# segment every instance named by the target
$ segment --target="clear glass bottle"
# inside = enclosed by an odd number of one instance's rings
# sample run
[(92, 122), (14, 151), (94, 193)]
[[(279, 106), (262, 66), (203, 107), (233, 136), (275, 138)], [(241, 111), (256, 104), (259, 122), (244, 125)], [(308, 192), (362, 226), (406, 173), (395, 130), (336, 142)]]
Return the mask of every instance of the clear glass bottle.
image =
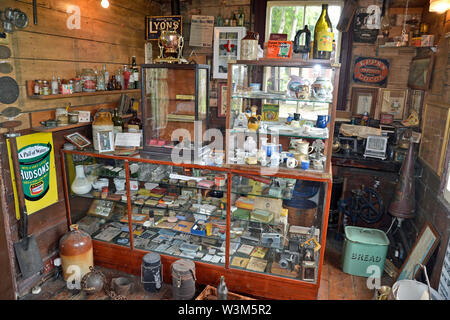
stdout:
[(220, 279), (220, 283), (217, 289), (217, 300), (228, 300), (228, 289), (225, 282), (224, 276), (221, 276)]
[(41, 80), (38, 81), (39, 91), (39, 95), (43, 95), (43, 81)]
[[(117, 75), (116, 74), (116, 79), (117, 83), (121, 84), (120, 85), (120, 89), (119, 90), (123, 88), (124, 86), (123, 78), (122, 73), (122, 72), (121, 68), (118, 68)], [(117, 87), (119, 87), (118, 85)]]
[(62, 81), (60, 77), (57, 77), (58, 89), (58, 93), (61, 94), (62, 94)]
[(51, 94), (54, 95), (58, 94), (59, 92), (58, 87), (58, 83), (54, 73), (53, 73), (51, 85)]
[(106, 64), (104, 64), (103, 67), (103, 73), (105, 81), (105, 87), (106, 87), (109, 81), (109, 73), (106, 69)]
[(335, 40), (333, 40), (332, 45), (332, 51), (330, 55), (330, 63), (332, 64), (336, 63), (336, 44)]
[(105, 77), (102, 70), (98, 70), (97, 73), (97, 79), (96, 90), (98, 91), (102, 91), (106, 90), (105, 81)]

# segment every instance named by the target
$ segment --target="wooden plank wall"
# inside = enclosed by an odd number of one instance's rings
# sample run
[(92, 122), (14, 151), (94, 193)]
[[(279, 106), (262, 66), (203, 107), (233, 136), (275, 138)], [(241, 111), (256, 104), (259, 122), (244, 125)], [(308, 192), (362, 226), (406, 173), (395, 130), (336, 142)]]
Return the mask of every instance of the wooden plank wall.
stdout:
[[(20, 29), (9, 35), (9, 45), (12, 51), (12, 56), (11, 60), (14, 70), (13, 76), (19, 84), (20, 92), (19, 98), (13, 105), (18, 107), (27, 112), (64, 107), (69, 103), (73, 106), (90, 105), (100, 103), (115, 103), (120, 99), (119, 95), (68, 98), (53, 100), (31, 100), (26, 97), (25, 80), (50, 79), (54, 73), (64, 79), (69, 79), (80, 73), (83, 68), (94, 68), (101, 69), (104, 63), (110, 74), (116, 74), (118, 68), (131, 62), (131, 56), (135, 55), (138, 64), (144, 63), (145, 27), (145, 14), (160, 14), (160, 7), (157, 3), (143, 0), (134, 1), (120, 0), (110, 1), (110, 7), (105, 9), (100, 6), (100, 1), (94, 0), (38, 0), (38, 21), (37, 25), (33, 25), (32, 0), (15, 1), (11, 0), (2, 1), (2, 7), (18, 8), (27, 14), (30, 20), (28, 26), (24, 29)], [(67, 12), (69, 5), (77, 5), (80, 9), (80, 29), (71, 29), (67, 28), (67, 22), (72, 13)], [(0, 105), (0, 112), (9, 105)], [(140, 94), (135, 94), (131, 96), (138, 98)], [(28, 123), (27, 117), (21, 119)], [(22, 128), (29, 127), (25, 124)]]
[[(406, 89), (409, 71), (409, 67), (412, 59), (416, 54), (416, 49), (412, 48), (379, 48), (377, 51), (377, 44), (353, 43), (352, 50), (352, 61), (349, 74), (349, 79), (350, 83), (346, 101), (346, 117), (351, 118), (351, 109), (352, 87), (369, 87), (374, 88), (374, 86), (366, 86), (353, 83), (352, 79), (353, 71), (353, 61), (358, 56), (383, 58), (389, 60), (390, 66), (387, 85), (386, 88), (395, 89)], [(358, 5), (361, 7), (366, 7), (372, 4), (378, 4), (376, 0), (359, 0)], [(375, 114), (377, 119), (379, 117), (381, 106), (380, 102), (381, 98), (380, 93), (378, 96), (376, 110)], [(402, 0), (393, 0), (389, 3), (391, 7), (402, 5)]]
[[(84, 68), (101, 68), (105, 63), (110, 75), (115, 74), (118, 68), (131, 62), (131, 56), (135, 55), (138, 64), (144, 63), (145, 27), (145, 15), (161, 15), (160, 6), (156, 1), (136, 0), (110, 0), (110, 7), (106, 9), (102, 8), (99, 0), (38, 0), (37, 16), (38, 20), (37, 26), (33, 24), (32, 0), (5, 0), (1, 2), (0, 11), (7, 7), (18, 8), (27, 14), (30, 20), (27, 27), (8, 35), (8, 45), (13, 53), (9, 61), (15, 70), (7, 75), (15, 78), (18, 83), (20, 91), (19, 99), (15, 103), (8, 105), (0, 104), (0, 112), (11, 105), (21, 108), (25, 113), (17, 118), (22, 121), (22, 134), (32, 133), (29, 129), (29, 113), (64, 107), (70, 102), (73, 107), (82, 106), (114, 106), (120, 99), (120, 94), (83, 97), (73, 97), (51, 100), (37, 100), (26, 98), (25, 80), (51, 79), (53, 72), (62, 78), (71, 79)], [(29, 221), (29, 234), (33, 234), (37, 240), (41, 255), (46, 263), (46, 273), (51, 267), (48, 263), (57, 251), (60, 237), (67, 232), (67, 224), (62, 179), (58, 179), (58, 189), (59, 199), (58, 203), (31, 215)], [(5, 185), (6, 200), (1, 207), (7, 210), (0, 218), (5, 219), (11, 230), (8, 247), (11, 255), (13, 242), (17, 240), (18, 227), (13, 206), (13, 196), (10, 178), (9, 164), (3, 156), (0, 164), (1, 176)], [(62, 178), (59, 151), (65, 141), (63, 136), (74, 131), (90, 135), (88, 127), (58, 132), (53, 134), (57, 175)], [(33, 286), (34, 279), (22, 279), (16, 261), (14, 261), (15, 291), (20, 295)], [(78, 5), (81, 12), (80, 29), (68, 30), (66, 23), (70, 15), (67, 11), (68, 5)], [(0, 154), (6, 154), (4, 139), (0, 134)], [(0, 273), (5, 268), (10, 267), (2, 263)], [(139, 99), (139, 93), (129, 95)], [(8, 120), (0, 115), (0, 122)], [(1, 256), (6, 256), (4, 252), (0, 252)]]
[[(445, 204), (445, 200), (440, 200), (441, 189), (445, 182), (445, 178), (440, 178), (428, 166), (424, 165), (423, 170), (423, 177), (421, 180), (426, 188), (423, 196), (416, 199), (417, 216), (415, 222), (420, 230), (427, 221), (431, 222), (441, 236), (440, 243), (436, 250), (434, 267), (431, 271), (430, 280), (432, 287), (437, 289), (439, 282), (447, 245), (450, 233), (450, 212), (448, 204)], [(428, 13), (428, 5), (424, 9), (424, 21), (430, 24), (430, 32), (435, 35), (435, 43), (437, 46), (437, 50), (435, 54), (435, 63), (431, 81), (431, 88), (425, 92), (424, 105), (428, 103), (435, 103), (450, 108), (450, 38), (448, 35), (450, 31), (450, 10), (446, 14)], [(450, 143), (447, 147), (445, 164), (450, 161)], [(447, 167), (447, 171), (444, 171), (442, 177), (447, 177), (450, 167)], [(422, 50), (417, 54), (424, 55), (428, 53)], [(419, 188), (415, 190), (423, 190)]]

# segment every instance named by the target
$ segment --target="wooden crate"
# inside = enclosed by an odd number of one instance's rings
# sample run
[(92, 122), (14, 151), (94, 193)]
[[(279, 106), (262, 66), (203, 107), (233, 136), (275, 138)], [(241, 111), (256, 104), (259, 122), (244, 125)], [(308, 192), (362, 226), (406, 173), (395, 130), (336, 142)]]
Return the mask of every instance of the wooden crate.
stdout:
[[(204, 290), (200, 293), (196, 300), (217, 300), (217, 290), (214, 286), (207, 285)], [(228, 293), (228, 300), (255, 300), (255, 299), (241, 295), (235, 293), (229, 292)]]

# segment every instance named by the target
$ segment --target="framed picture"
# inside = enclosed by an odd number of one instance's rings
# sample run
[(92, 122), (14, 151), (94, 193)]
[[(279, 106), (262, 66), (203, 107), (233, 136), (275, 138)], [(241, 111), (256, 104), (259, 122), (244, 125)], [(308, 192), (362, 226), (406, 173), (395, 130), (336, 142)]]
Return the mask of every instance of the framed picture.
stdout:
[(424, 226), (414, 244), (405, 261), (400, 269), (396, 281), (403, 280), (410, 280), (415, 279), (419, 272), (420, 271), (419, 264), (426, 265), (430, 257), (433, 253), (439, 241), (440, 237), (434, 227), (428, 222), (426, 222), (425, 226)]
[(406, 101), (407, 91), (399, 89), (380, 89), (381, 103), (381, 113), (393, 114), (395, 120), (402, 120), (404, 116)]
[(432, 70), (434, 62), (434, 55), (430, 55), (429, 57), (414, 58), (411, 63), (408, 80), (408, 87), (413, 89), (422, 90), (427, 90), (429, 87), (431, 79)]
[(374, 118), (377, 101), (378, 89), (376, 88), (356, 87), (352, 87), (352, 98), (351, 103), (352, 107), (351, 108), (353, 116), (359, 116), (366, 112), (368, 113), (371, 118)]
[(115, 150), (114, 145), (114, 134), (112, 130), (106, 130), (104, 131), (98, 131), (97, 134), (98, 144), (99, 150), (98, 150), (100, 153), (105, 152), (112, 152)]
[(226, 117), (227, 109), (227, 100), (228, 88), (226, 83), (218, 83), (219, 98), (218, 109), (218, 116), (221, 117)]
[(438, 176), (442, 176), (444, 168), (446, 151), (449, 139), (450, 125), (450, 109), (446, 104), (426, 103), (424, 106), (422, 121), (422, 135), (419, 150), (419, 156)]
[(90, 145), (91, 145), (91, 141), (79, 133), (77, 132), (67, 135), (64, 136), (66, 140), (75, 145), (78, 149), (82, 149)]
[(409, 100), (409, 108), (408, 112), (410, 113), (414, 110), (415, 111), (420, 115), (421, 115), (425, 91), (421, 90), (410, 90), (409, 95), (408, 102)]

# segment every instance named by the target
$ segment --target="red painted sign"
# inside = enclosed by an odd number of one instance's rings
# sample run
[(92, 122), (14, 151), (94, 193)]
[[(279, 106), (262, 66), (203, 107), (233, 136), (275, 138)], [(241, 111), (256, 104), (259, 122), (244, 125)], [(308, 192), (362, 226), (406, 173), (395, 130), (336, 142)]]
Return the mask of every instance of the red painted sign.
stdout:
[(360, 57), (356, 57), (354, 65), (353, 80), (358, 83), (367, 84), (373, 85), (386, 86), (389, 69), (389, 61), (385, 59), (376, 58)]

